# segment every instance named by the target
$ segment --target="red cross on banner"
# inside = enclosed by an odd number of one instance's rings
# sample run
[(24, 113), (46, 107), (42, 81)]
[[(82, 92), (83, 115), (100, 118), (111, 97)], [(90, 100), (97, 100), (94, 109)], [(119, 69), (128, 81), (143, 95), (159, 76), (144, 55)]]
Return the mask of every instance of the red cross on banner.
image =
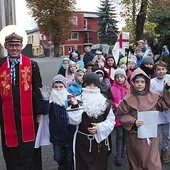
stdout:
[(117, 40), (118, 44), (119, 42), (119, 47), (120, 49), (125, 48), (129, 48), (129, 33), (123, 32), (122, 32)]

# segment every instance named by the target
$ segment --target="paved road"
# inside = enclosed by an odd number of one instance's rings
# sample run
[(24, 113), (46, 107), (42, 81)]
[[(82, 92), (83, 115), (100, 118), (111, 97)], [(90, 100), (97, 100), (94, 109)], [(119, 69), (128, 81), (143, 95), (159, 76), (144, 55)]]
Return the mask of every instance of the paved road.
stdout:
[[(39, 58), (33, 59), (38, 62), (40, 68), (43, 84), (50, 87), (52, 78), (57, 74), (60, 63), (62, 59), (63, 58), (56, 58), (49, 57), (45, 58)], [(56, 170), (58, 166), (56, 162), (53, 159), (53, 157), (52, 146), (45, 146), (47, 147), (42, 147), (42, 156), (43, 166), (43, 170)], [(111, 154), (108, 160), (108, 170), (128, 170), (128, 163), (126, 157), (122, 166), (120, 167), (116, 167), (114, 164), (115, 146), (115, 133), (113, 130), (112, 137), (112, 141), (113, 146), (112, 147), (113, 149)], [(5, 165), (2, 153), (1, 144), (0, 145), (0, 170), (6, 170)], [(166, 164), (168, 165), (163, 165), (163, 170), (170, 170), (170, 164)], [(169, 156), (170, 154), (170, 149), (169, 151)]]

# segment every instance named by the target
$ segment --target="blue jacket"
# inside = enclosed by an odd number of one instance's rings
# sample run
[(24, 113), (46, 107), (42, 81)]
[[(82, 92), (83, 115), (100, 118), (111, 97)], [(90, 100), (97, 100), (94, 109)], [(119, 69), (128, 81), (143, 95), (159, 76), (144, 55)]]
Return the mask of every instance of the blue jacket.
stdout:
[(71, 84), (72, 85), (68, 87), (67, 91), (72, 94), (78, 96), (81, 94), (82, 86), (80, 83), (74, 82)]
[(141, 64), (143, 59), (143, 56), (139, 56), (141, 57), (137, 57), (137, 61), (136, 66), (137, 68), (140, 67)]
[(79, 60), (78, 59), (77, 64), (79, 64), (80, 68), (83, 69), (84, 68), (84, 64), (83, 60)]

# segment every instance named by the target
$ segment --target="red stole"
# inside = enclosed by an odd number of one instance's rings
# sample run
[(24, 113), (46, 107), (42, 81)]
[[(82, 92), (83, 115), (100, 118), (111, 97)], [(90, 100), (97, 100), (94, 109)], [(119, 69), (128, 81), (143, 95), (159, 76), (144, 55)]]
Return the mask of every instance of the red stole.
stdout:
[[(20, 64), (19, 69), (19, 74), (20, 94), (20, 106), (21, 114), (22, 134), (22, 138), (23, 142), (25, 142), (34, 141), (35, 137), (34, 128), (33, 111), (32, 100), (32, 73), (31, 60), (27, 57), (23, 55), (22, 54), (21, 61), (22, 59), (22, 64)], [(5, 139), (7, 147), (14, 147), (18, 146), (18, 140), (15, 122), (14, 109), (13, 102), (12, 89), (12, 85), (10, 75), (10, 68), (8, 68), (8, 61), (7, 58), (0, 69), (0, 91), (2, 102), (3, 115)]]

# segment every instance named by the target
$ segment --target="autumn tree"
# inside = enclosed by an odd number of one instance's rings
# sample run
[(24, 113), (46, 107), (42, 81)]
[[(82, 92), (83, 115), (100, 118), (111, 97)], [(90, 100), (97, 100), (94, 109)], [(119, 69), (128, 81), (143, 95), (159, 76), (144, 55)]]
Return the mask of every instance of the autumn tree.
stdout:
[(116, 26), (117, 22), (115, 19), (116, 17), (115, 11), (115, 7), (112, 6), (111, 1), (112, 0), (101, 0), (100, 3), (101, 7), (97, 8), (99, 9), (99, 16), (100, 20), (99, 27), (98, 33), (99, 31), (99, 37), (100, 43), (107, 44), (112, 45), (110, 44), (115, 44), (117, 38), (117, 34), (116, 34), (118, 30), (117, 25)]
[(156, 11), (155, 11), (150, 14), (149, 19), (151, 22), (156, 23), (155, 31), (159, 36), (159, 40), (164, 44), (169, 46), (170, 48), (170, 10), (168, 9), (160, 9)]
[(135, 40), (139, 40), (139, 39), (143, 38), (145, 22), (147, 21), (147, 16), (148, 18), (149, 13), (155, 10), (156, 10), (161, 7), (163, 8), (167, 8), (168, 4), (169, 1), (167, 0), (121, 0), (120, 5), (122, 5), (123, 12), (121, 12), (121, 16), (126, 19), (125, 20), (126, 24), (131, 25), (132, 30), (132, 34), (136, 35), (134, 36)]
[(75, 8), (75, 0), (26, 0), (27, 4), (27, 7), (31, 9), (32, 13), (32, 17), (34, 18), (38, 25), (41, 30), (43, 30), (44, 34), (48, 37), (50, 38), (54, 45), (54, 57), (59, 56), (59, 45), (63, 43), (68, 37), (70, 33), (70, 28), (71, 24), (69, 20), (70, 17)]

